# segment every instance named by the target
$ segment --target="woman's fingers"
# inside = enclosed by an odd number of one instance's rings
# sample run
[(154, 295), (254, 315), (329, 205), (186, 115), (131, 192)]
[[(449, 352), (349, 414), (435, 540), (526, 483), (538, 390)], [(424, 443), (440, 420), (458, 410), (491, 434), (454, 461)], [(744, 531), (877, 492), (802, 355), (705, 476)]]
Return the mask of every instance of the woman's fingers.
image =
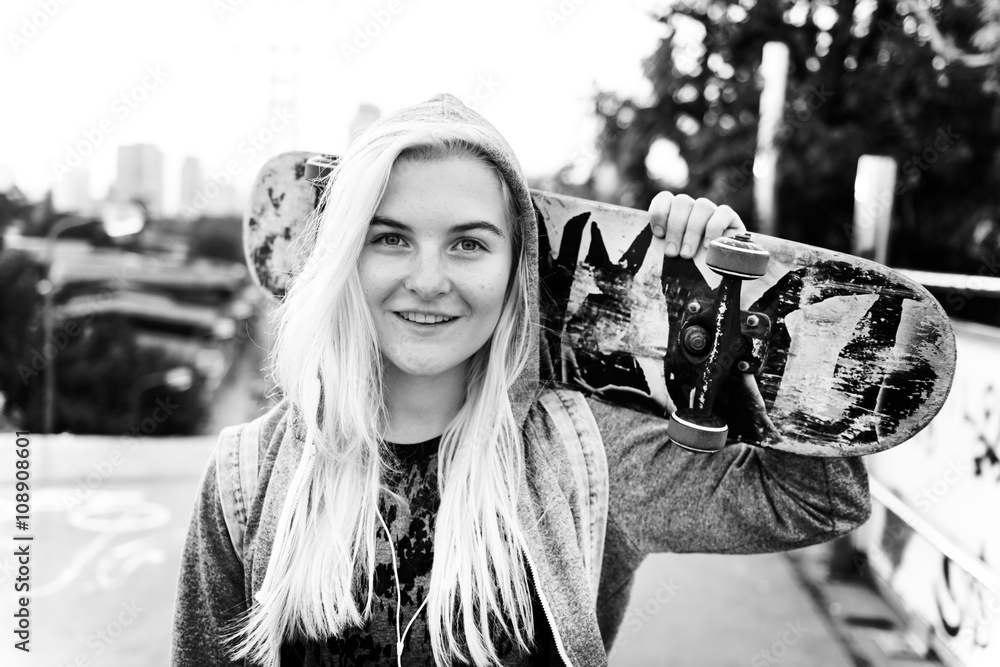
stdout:
[(716, 205), (704, 198), (700, 198), (694, 202), (688, 218), (681, 245), (680, 256), (686, 259), (691, 258), (696, 252), (706, 230), (706, 226), (713, 214), (717, 209)]
[(722, 205), (715, 209), (705, 227), (704, 240), (703, 246), (707, 248), (711, 241), (729, 231), (746, 231), (745, 225), (733, 209), (726, 205)]
[(655, 237), (665, 239), (664, 255), (668, 257), (681, 257), (687, 259), (693, 257), (701, 242), (706, 247), (713, 240), (729, 231), (745, 231), (745, 226), (736, 213), (728, 205), (717, 206), (708, 199), (702, 198), (695, 200), (684, 194), (675, 195), (665, 191), (657, 194), (652, 201), (649, 208), (651, 229)]
[(650, 223), (653, 235), (658, 238), (663, 238), (665, 234), (666, 220), (669, 213), (674, 196), (671, 192), (663, 191), (654, 196), (649, 208), (649, 212), (651, 217)]
[(665, 239), (666, 243), (665, 250), (665, 255), (671, 257), (677, 256), (681, 248), (689, 217), (694, 207), (694, 201), (689, 195), (681, 194), (674, 197), (667, 215), (666, 222)]

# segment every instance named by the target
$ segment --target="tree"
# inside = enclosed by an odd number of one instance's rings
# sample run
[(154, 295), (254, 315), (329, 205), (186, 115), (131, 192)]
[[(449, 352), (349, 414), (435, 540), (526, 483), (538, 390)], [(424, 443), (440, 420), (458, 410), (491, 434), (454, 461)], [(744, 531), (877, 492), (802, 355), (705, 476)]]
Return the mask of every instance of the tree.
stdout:
[(4, 313), (0, 321), (0, 391), (5, 395), (7, 411), (20, 411), (25, 408), (28, 396), (28, 383), (17, 368), (24, 360), (30, 365), (33, 351), (41, 339), (41, 327), (42, 297), (37, 290), (38, 283), (45, 276), (45, 268), (27, 253), (14, 250), (5, 250), (0, 253), (0, 313)]
[(779, 233), (784, 237), (840, 250), (849, 249), (857, 159), (863, 154), (892, 155), (899, 165), (890, 263), (929, 269), (974, 271), (984, 253), (1000, 245), (1000, 108), (997, 70), (1000, 59), (1000, 0), (970, 0), (952, 3), (923, 0), (681, 0), (658, 19), (668, 32), (644, 66), (652, 89), (649, 99), (623, 99), (611, 93), (599, 93), (594, 104), (603, 124), (600, 140), (603, 159), (615, 165), (623, 182), (619, 203), (643, 208), (663, 186), (648, 173), (645, 157), (656, 140), (674, 141), (689, 169), (689, 182), (679, 190), (731, 205), (752, 228), (752, 168), (756, 145), (760, 89), (759, 68), (764, 43), (777, 40), (789, 46), (790, 66), (785, 111), (776, 144), (781, 153), (778, 170)]
[[(165, 349), (138, 345), (133, 325), (123, 316), (114, 315), (59, 322), (54, 338), (63, 333), (57, 354), (55, 430), (78, 433), (118, 435), (129, 433), (152, 417), (135, 435), (191, 435), (200, 433), (209, 416), (204, 376), (195, 369), (192, 387), (181, 394), (169, 394), (166, 388), (149, 387), (136, 394), (137, 382), (145, 376), (188, 364)], [(21, 357), (19, 366), (28, 379), (20, 405), (24, 427), (41, 432), (43, 426), (43, 370), (31, 365), (30, 357)], [(157, 405), (167, 405), (171, 409), (155, 412)], [(33, 347), (43, 350), (39, 338)]]
[(0, 192), (0, 250), (3, 250), (3, 242), (2, 238), (6, 230), (13, 222), (26, 216), (29, 212), (30, 206), (23, 194), (15, 185), (5, 192)]
[(189, 257), (200, 257), (222, 259), (242, 264), (245, 262), (242, 233), (242, 218), (234, 216), (228, 217), (201, 217), (191, 225), (189, 235)]

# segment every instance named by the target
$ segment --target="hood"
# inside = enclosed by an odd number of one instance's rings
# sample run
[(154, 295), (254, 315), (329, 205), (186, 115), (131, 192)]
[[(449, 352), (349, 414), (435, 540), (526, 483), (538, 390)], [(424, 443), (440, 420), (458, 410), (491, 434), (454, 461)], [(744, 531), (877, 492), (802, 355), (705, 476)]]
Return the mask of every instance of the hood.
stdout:
[[(453, 95), (444, 93), (417, 104), (397, 110), (379, 119), (375, 124), (381, 126), (413, 121), (444, 124), (461, 124), (475, 126), (487, 136), (489, 142), (482, 146), (496, 163), (511, 192), (516, 199), (522, 212), (518, 222), (523, 232), (524, 256), (530, 267), (538, 267), (538, 234), (536, 217), (527, 182), (522, 169), (510, 145), (492, 124)], [(535, 403), (539, 389), (539, 289), (537, 268), (528, 271), (530, 358), (529, 362), (509, 391), (514, 416), (518, 424), (524, 424), (530, 407)]]

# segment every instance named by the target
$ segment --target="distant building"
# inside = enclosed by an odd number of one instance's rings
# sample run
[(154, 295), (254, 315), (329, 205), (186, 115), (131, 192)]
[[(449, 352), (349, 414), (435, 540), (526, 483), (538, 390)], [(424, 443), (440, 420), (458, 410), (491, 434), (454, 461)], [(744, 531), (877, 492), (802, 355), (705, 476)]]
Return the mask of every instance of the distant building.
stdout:
[(181, 210), (195, 206), (195, 199), (199, 189), (202, 187), (204, 178), (201, 163), (198, 158), (187, 156), (184, 160), (181, 171), (181, 183), (180, 187), (181, 191), (180, 202)]
[(362, 103), (350, 125), (348, 141), (351, 141), (372, 123), (379, 119), (381, 115), (379, 107), (375, 105), (367, 103)]
[(235, 186), (231, 183), (219, 188), (211, 188), (209, 194), (216, 193), (214, 197), (206, 197), (200, 210), (205, 216), (241, 216), (244, 208), (244, 200)]
[(244, 198), (235, 184), (231, 182), (220, 184), (216, 174), (225, 174), (224, 170), (211, 171), (211, 176), (205, 178), (200, 161), (195, 158), (189, 157), (183, 162), (181, 178), (181, 198), (179, 212), (180, 216), (188, 221), (207, 216), (212, 217), (241, 215), (244, 207)]
[(163, 172), (164, 159), (162, 151), (156, 145), (144, 144), (119, 146), (118, 152), (117, 176), (113, 189), (115, 198), (123, 200), (141, 200), (145, 205), (152, 216), (159, 217), (163, 212), (164, 177)]
[(89, 171), (83, 167), (68, 171), (53, 187), (53, 210), (61, 213), (65, 212), (76, 213), (89, 211), (93, 205), (89, 190)]

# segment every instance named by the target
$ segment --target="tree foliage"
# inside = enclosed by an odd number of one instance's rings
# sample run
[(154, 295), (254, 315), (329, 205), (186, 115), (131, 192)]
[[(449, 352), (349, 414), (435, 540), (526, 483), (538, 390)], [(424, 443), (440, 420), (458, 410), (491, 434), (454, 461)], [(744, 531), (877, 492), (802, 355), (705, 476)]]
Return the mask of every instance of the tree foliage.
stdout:
[(227, 217), (201, 217), (191, 224), (188, 236), (189, 250), (189, 257), (199, 257), (220, 259), (242, 264), (246, 261), (244, 256), (242, 218), (235, 216)]
[[(0, 390), (5, 396), (5, 409), (26, 429), (37, 432), (44, 431), (44, 375), (54, 362), (56, 370), (55, 426), (57, 432), (118, 435), (129, 433), (155, 412), (157, 398), (176, 407), (160, 421), (150, 420), (136, 435), (199, 434), (210, 416), (204, 376), (195, 369), (192, 387), (183, 393), (167, 395), (162, 388), (150, 387), (136, 395), (135, 386), (144, 376), (187, 364), (173, 353), (161, 348), (139, 346), (133, 324), (119, 316), (101, 316), (58, 322), (47, 345), (42, 326), (43, 301), (36, 288), (45, 268), (24, 252), (8, 250), (0, 253), (0, 309), (4, 314), (0, 328)], [(165, 416), (162, 408), (155, 417)]]
[(2, 250), (0, 254), (0, 351), (0, 391), (4, 394), (7, 406), (20, 406), (27, 400), (27, 383), (22, 380), (17, 368), (19, 360), (30, 359), (33, 344), (41, 338), (41, 314), (44, 300), (36, 287), (45, 274), (44, 266), (33, 259), (28, 253), (17, 250)]
[(4, 249), (2, 237), (8, 227), (16, 220), (24, 218), (30, 211), (30, 205), (27, 200), (18, 188), (12, 187), (4, 192), (0, 192), (0, 250)]
[[(784, 237), (840, 250), (849, 250), (857, 160), (863, 153), (894, 156), (898, 165), (890, 264), (971, 272), (1000, 245), (1000, 107), (997, 69), (1000, 61), (1000, 0), (679, 0), (655, 19), (663, 23), (667, 32), (644, 66), (652, 90), (644, 99), (624, 99), (612, 93), (599, 93), (595, 108), (604, 121), (599, 143), (603, 160), (614, 164), (622, 180), (618, 202), (644, 208), (658, 190), (670, 189), (728, 204), (753, 228), (752, 169), (756, 147), (761, 86), (760, 65), (764, 43), (775, 41), (788, 45), (790, 58), (785, 108), (775, 145), (778, 152), (778, 233)], [(689, 170), (688, 183), (670, 188), (650, 175), (645, 162), (651, 145), (662, 138), (676, 143)]]

